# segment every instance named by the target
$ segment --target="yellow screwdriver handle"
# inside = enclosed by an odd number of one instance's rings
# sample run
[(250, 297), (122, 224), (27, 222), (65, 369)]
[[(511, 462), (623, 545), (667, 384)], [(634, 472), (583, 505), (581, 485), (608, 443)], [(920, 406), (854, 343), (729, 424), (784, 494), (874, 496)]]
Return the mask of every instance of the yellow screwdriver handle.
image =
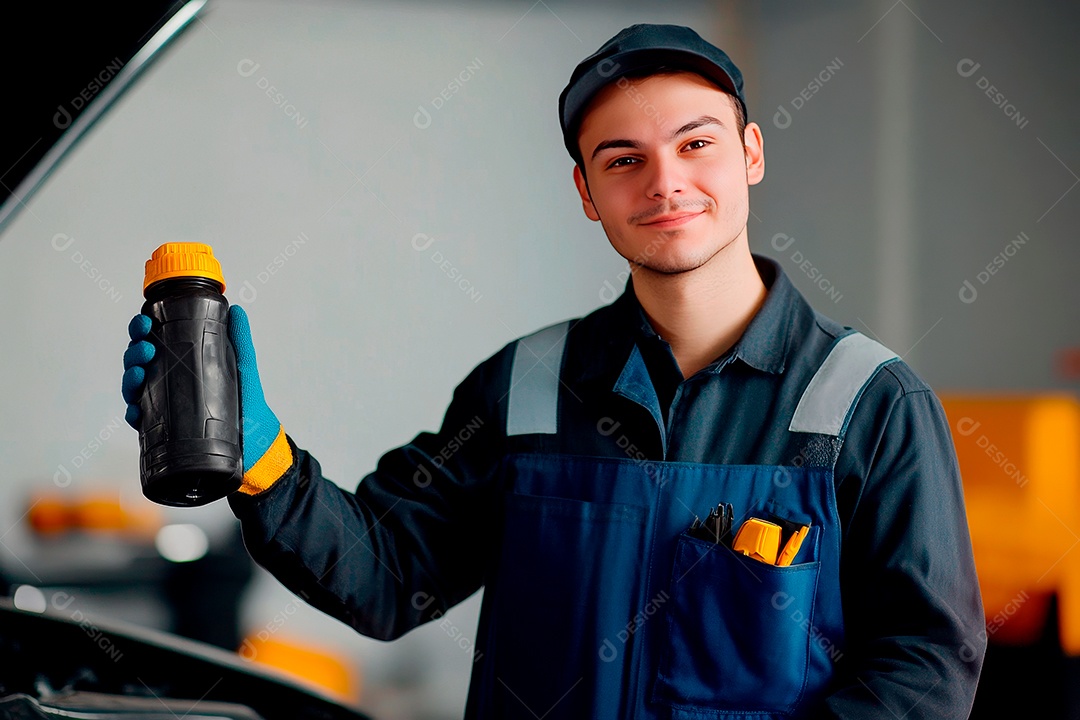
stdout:
[(777, 560), (776, 565), (781, 566), (790, 566), (798, 552), (809, 530), (809, 526), (801, 526), (797, 532), (793, 534), (781, 552)]

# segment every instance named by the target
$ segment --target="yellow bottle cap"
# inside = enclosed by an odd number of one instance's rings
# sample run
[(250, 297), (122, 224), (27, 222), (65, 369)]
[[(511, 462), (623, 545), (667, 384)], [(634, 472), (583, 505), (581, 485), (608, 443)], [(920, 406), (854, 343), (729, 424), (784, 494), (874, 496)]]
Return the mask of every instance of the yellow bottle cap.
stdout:
[(146, 262), (143, 289), (145, 291), (152, 284), (161, 280), (179, 277), (202, 277), (217, 281), (221, 286), (221, 292), (225, 291), (225, 283), (220, 263), (213, 255), (212, 248), (206, 244), (190, 242), (176, 242), (161, 244), (152, 254), (151, 259)]

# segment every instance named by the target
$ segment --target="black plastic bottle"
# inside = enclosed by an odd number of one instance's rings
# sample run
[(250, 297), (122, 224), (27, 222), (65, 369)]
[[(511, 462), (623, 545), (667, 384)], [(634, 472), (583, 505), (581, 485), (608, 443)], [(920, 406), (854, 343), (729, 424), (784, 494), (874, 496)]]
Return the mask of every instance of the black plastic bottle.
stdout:
[(228, 302), (224, 296), (225, 285), (219, 263), (209, 246), (199, 243), (163, 243), (146, 264), (143, 313), (153, 319), (149, 340), (155, 347), (155, 356), (146, 367), (146, 380), (140, 400), (140, 474), (144, 496), (157, 503), (170, 506), (200, 506), (221, 498), (240, 487), (243, 469), (236, 357), (227, 332)]

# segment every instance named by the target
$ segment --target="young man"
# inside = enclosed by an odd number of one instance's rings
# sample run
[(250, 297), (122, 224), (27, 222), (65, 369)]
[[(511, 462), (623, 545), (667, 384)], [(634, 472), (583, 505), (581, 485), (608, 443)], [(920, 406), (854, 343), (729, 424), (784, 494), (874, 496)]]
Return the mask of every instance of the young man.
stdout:
[[(234, 306), (229, 330), (238, 354), (244, 422), (244, 487), (230, 498), (252, 557), (310, 603), (371, 637), (393, 639), (485, 588), (467, 714), (471, 718), (967, 717), (981, 667), (983, 619), (950, 429), (933, 392), (888, 349), (814, 312), (773, 261), (750, 254), (747, 235), (748, 191), (765, 173), (761, 129), (746, 120), (741, 74), (727, 56), (686, 27), (641, 25), (625, 29), (577, 67), (560, 99), (560, 117), (585, 215), (598, 222), (633, 271), (624, 294), (611, 305), (515, 341), (478, 366), (457, 388), (442, 427), (384, 455), (352, 494), (323, 478), (315, 458), (292, 443), (263, 399), (245, 313)], [(140, 368), (152, 356), (147, 319), (136, 316), (126, 363), (124, 397), (137, 400)]]

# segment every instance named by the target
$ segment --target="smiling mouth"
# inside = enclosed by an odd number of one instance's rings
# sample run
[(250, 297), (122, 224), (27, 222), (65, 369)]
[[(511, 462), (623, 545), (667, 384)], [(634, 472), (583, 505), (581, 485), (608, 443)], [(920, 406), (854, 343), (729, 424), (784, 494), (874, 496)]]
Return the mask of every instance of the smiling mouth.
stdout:
[(703, 214), (706, 211), (702, 210), (701, 211), (692, 213), (679, 213), (663, 216), (654, 220), (640, 224), (648, 227), (661, 229), (679, 226), (684, 224)]

